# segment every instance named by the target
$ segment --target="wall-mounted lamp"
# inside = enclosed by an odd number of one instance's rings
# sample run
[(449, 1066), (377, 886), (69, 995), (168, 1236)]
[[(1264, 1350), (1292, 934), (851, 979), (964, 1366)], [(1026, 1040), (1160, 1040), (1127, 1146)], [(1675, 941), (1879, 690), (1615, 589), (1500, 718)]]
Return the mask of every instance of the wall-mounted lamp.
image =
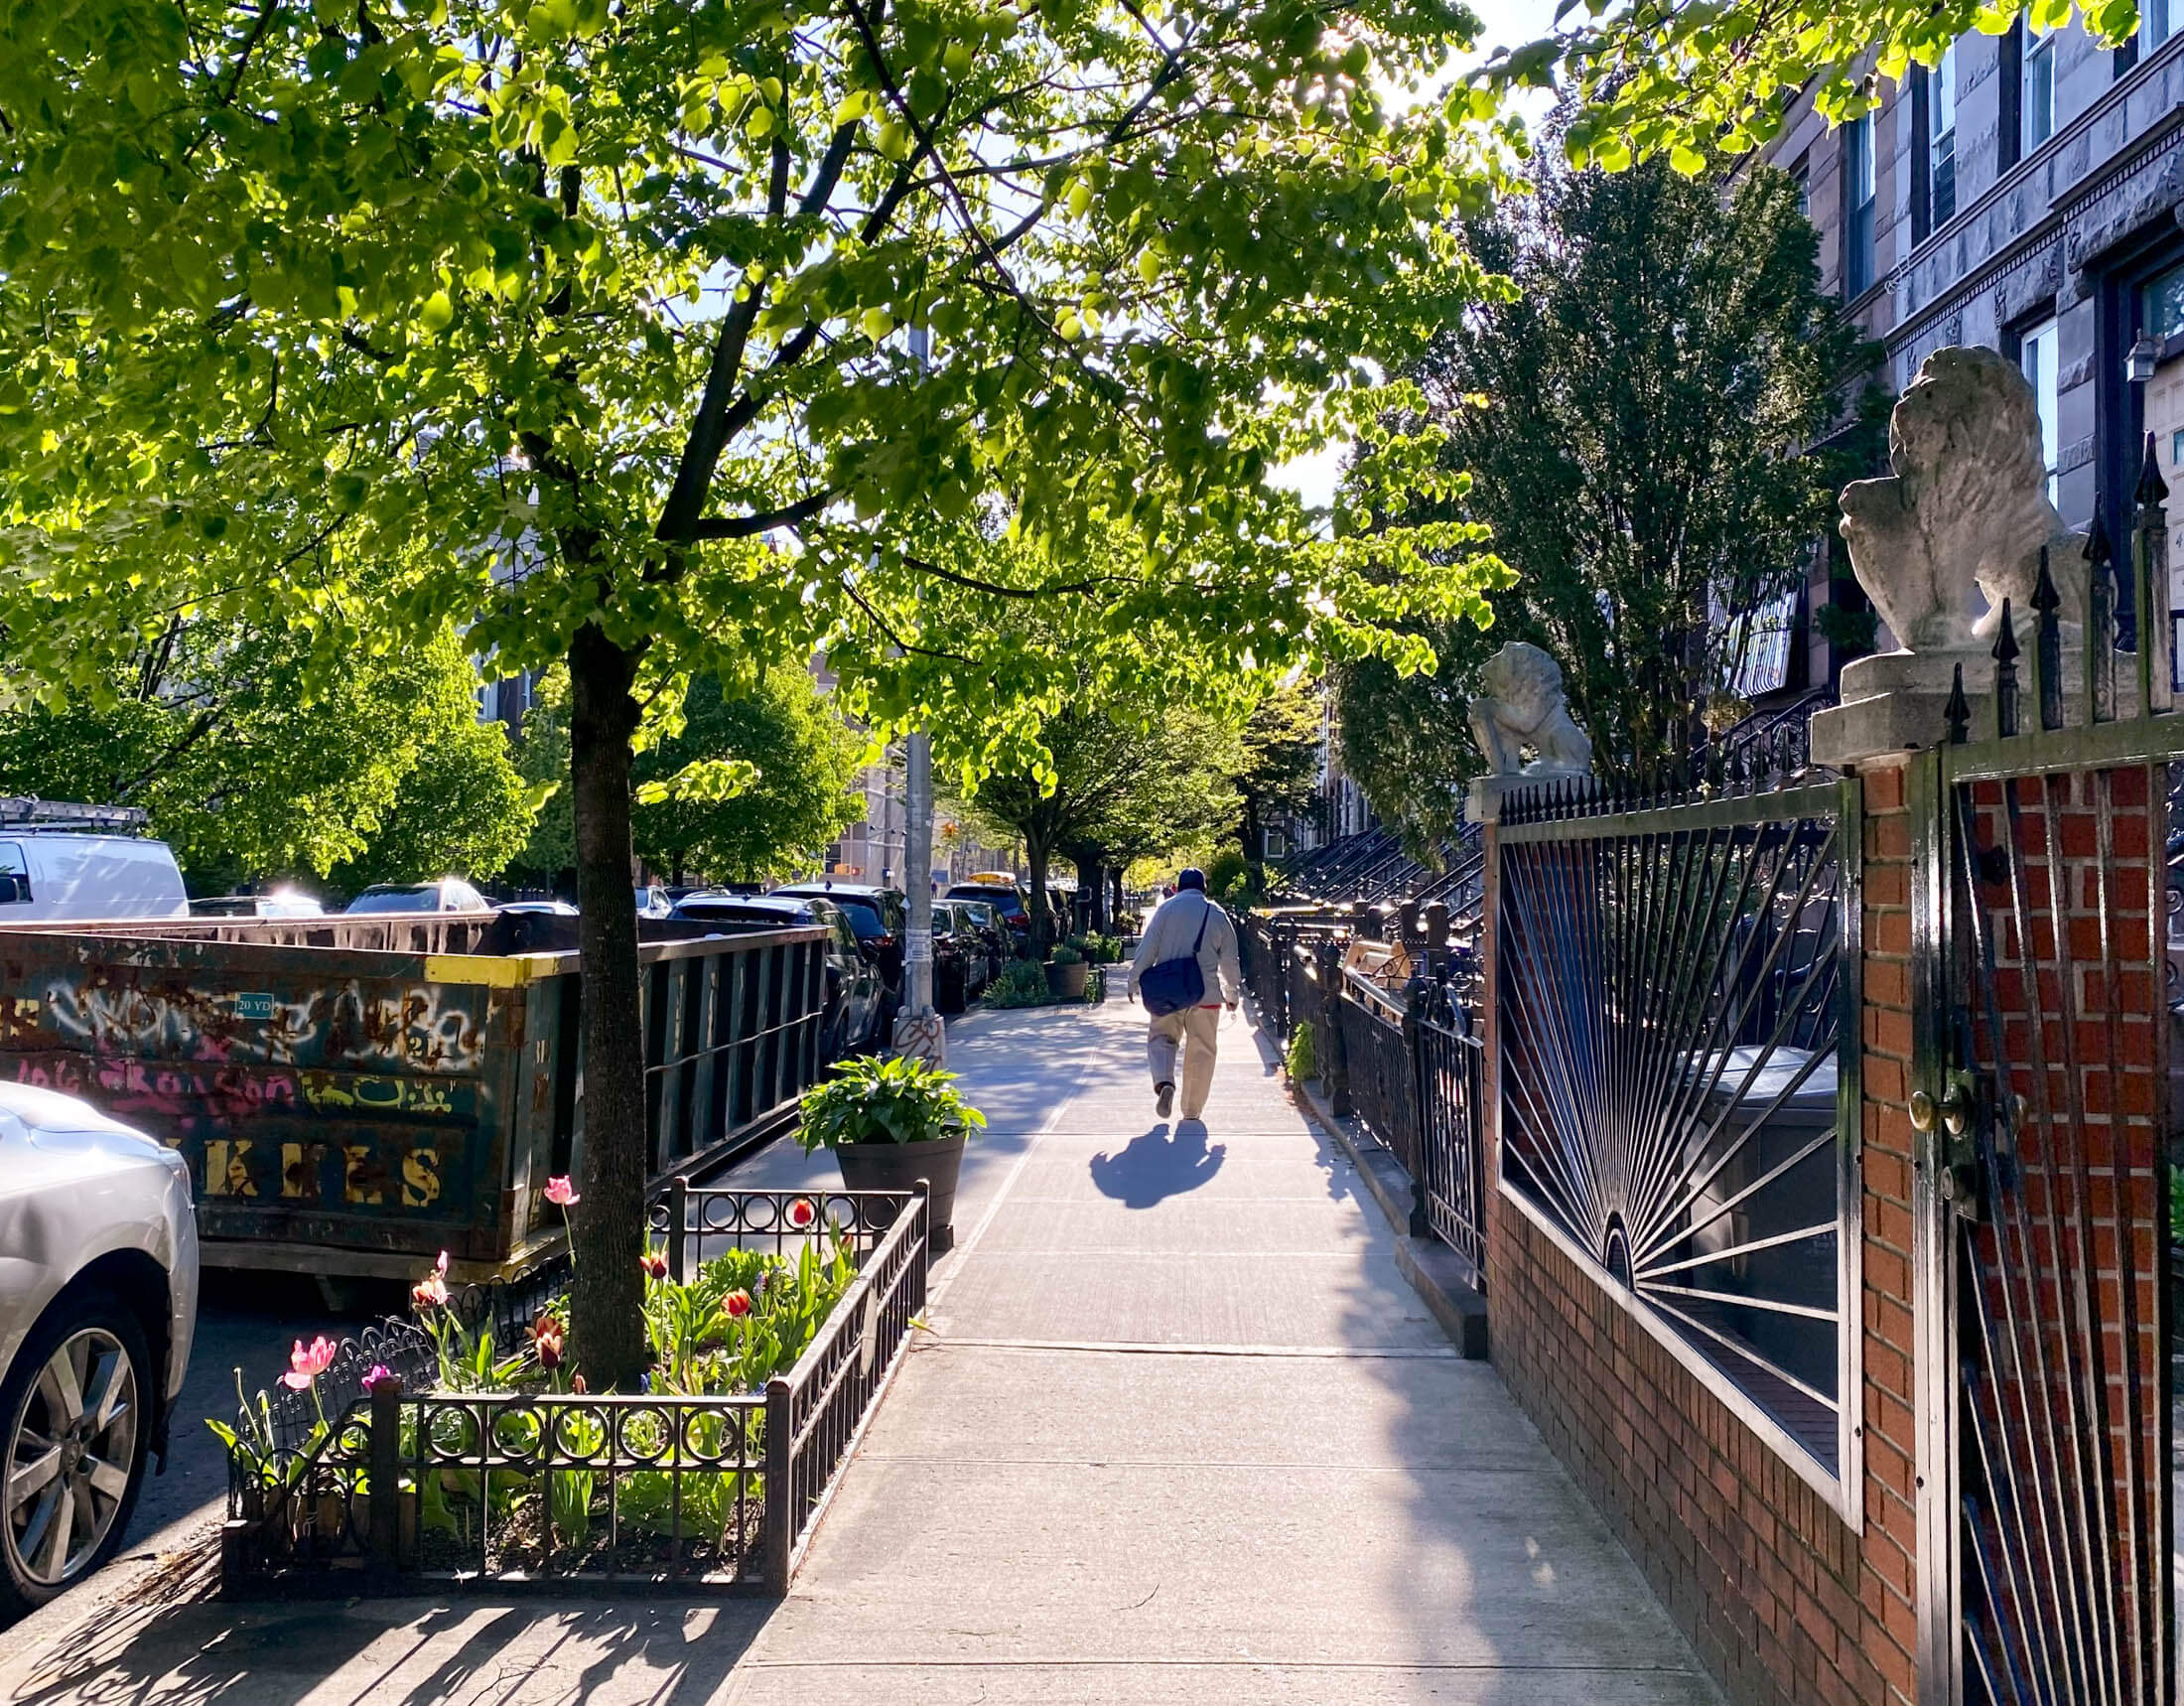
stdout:
[(2160, 346), (2152, 337), (2142, 335), (2131, 346), (2126, 356), (2126, 379), (2133, 383), (2144, 383), (2151, 380), (2154, 376)]

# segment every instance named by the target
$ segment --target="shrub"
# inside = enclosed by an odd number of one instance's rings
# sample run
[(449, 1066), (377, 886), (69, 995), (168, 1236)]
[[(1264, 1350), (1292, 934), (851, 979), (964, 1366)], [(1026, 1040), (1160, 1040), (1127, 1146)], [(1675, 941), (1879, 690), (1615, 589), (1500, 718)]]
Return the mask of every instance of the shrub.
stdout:
[(801, 1098), (799, 1140), (806, 1151), (859, 1143), (905, 1143), (936, 1140), (985, 1125), (983, 1114), (963, 1101), (954, 1084), (957, 1076), (909, 1057), (877, 1058), (857, 1057), (840, 1064), (832, 1075), (809, 1088)]
[(1308, 1021), (1298, 1021), (1288, 1045), (1285, 1063), (1291, 1080), (1300, 1082), (1317, 1075), (1315, 1041), (1312, 1024)]
[(1042, 965), (1029, 960), (1014, 960), (1009, 963), (984, 997), (989, 1008), (1006, 1009), (1047, 1004), (1052, 998)]
[(1050, 963), (1057, 966), (1068, 966), (1084, 963), (1087, 955), (1066, 943), (1053, 949), (1050, 958)]

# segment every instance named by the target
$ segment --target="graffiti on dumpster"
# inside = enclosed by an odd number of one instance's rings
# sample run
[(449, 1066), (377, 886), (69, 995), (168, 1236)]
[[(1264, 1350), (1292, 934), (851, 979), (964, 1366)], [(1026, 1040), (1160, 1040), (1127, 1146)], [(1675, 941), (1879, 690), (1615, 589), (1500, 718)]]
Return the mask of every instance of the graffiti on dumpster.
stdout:
[[(253, 1138), (215, 1138), (204, 1143), (203, 1198), (241, 1201), (277, 1199), (289, 1203), (338, 1203), (350, 1208), (432, 1208), (444, 1195), (443, 1143), (417, 1143), (390, 1136), (375, 1136), (337, 1144), (289, 1141), (276, 1144)], [(277, 1155), (278, 1175), (268, 1170)]]
[(48, 981), (42, 1000), (16, 999), (9, 1029), (19, 1035), (39, 1025), (41, 1010), (54, 1037), (100, 1054), (197, 1063), (247, 1061), (291, 1066), (306, 1061), (392, 1070), (463, 1074), (482, 1061), (486, 991), (422, 984), (369, 994), (355, 981), (294, 1001), (261, 991), (233, 995), (205, 992), (174, 982), (146, 988), (95, 967), (89, 980), (57, 975)]

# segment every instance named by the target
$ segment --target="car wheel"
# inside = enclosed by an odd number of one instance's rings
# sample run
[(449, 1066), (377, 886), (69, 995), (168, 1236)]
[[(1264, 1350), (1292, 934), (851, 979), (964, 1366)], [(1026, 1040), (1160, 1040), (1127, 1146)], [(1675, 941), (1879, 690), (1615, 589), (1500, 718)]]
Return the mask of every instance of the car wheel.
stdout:
[(155, 1378), (143, 1330), (133, 1312), (102, 1290), (64, 1302), (32, 1331), (0, 1389), (0, 1616), (25, 1612), (48, 1601), (102, 1565), (120, 1545), (139, 1493), (146, 1464)]

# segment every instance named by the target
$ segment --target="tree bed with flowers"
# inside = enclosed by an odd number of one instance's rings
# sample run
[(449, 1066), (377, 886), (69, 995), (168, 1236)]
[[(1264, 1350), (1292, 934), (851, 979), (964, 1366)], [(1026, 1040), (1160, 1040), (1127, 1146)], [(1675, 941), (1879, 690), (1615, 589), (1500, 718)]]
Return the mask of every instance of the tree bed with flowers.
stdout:
[(413, 1321), (387, 1323), (350, 1340), (297, 1345), (279, 1394), (243, 1399), (235, 1427), (212, 1424), (228, 1449), (230, 1493), (222, 1576), (229, 1591), (393, 1592), (422, 1578), (527, 1583), (688, 1581), (740, 1591), (783, 1592), (841, 1464), (897, 1361), (924, 1299), (928, 1228), (922, 1196), (699, 1189), (676, 1182), (651, 1208), (653, 1241), (642, 1257), (651, 1366), (639, 1393), (590, 1394), (567, 1360), (566, 1268), (522, 1290), (451, 1290), (443, 1259), (412, 1288)]

